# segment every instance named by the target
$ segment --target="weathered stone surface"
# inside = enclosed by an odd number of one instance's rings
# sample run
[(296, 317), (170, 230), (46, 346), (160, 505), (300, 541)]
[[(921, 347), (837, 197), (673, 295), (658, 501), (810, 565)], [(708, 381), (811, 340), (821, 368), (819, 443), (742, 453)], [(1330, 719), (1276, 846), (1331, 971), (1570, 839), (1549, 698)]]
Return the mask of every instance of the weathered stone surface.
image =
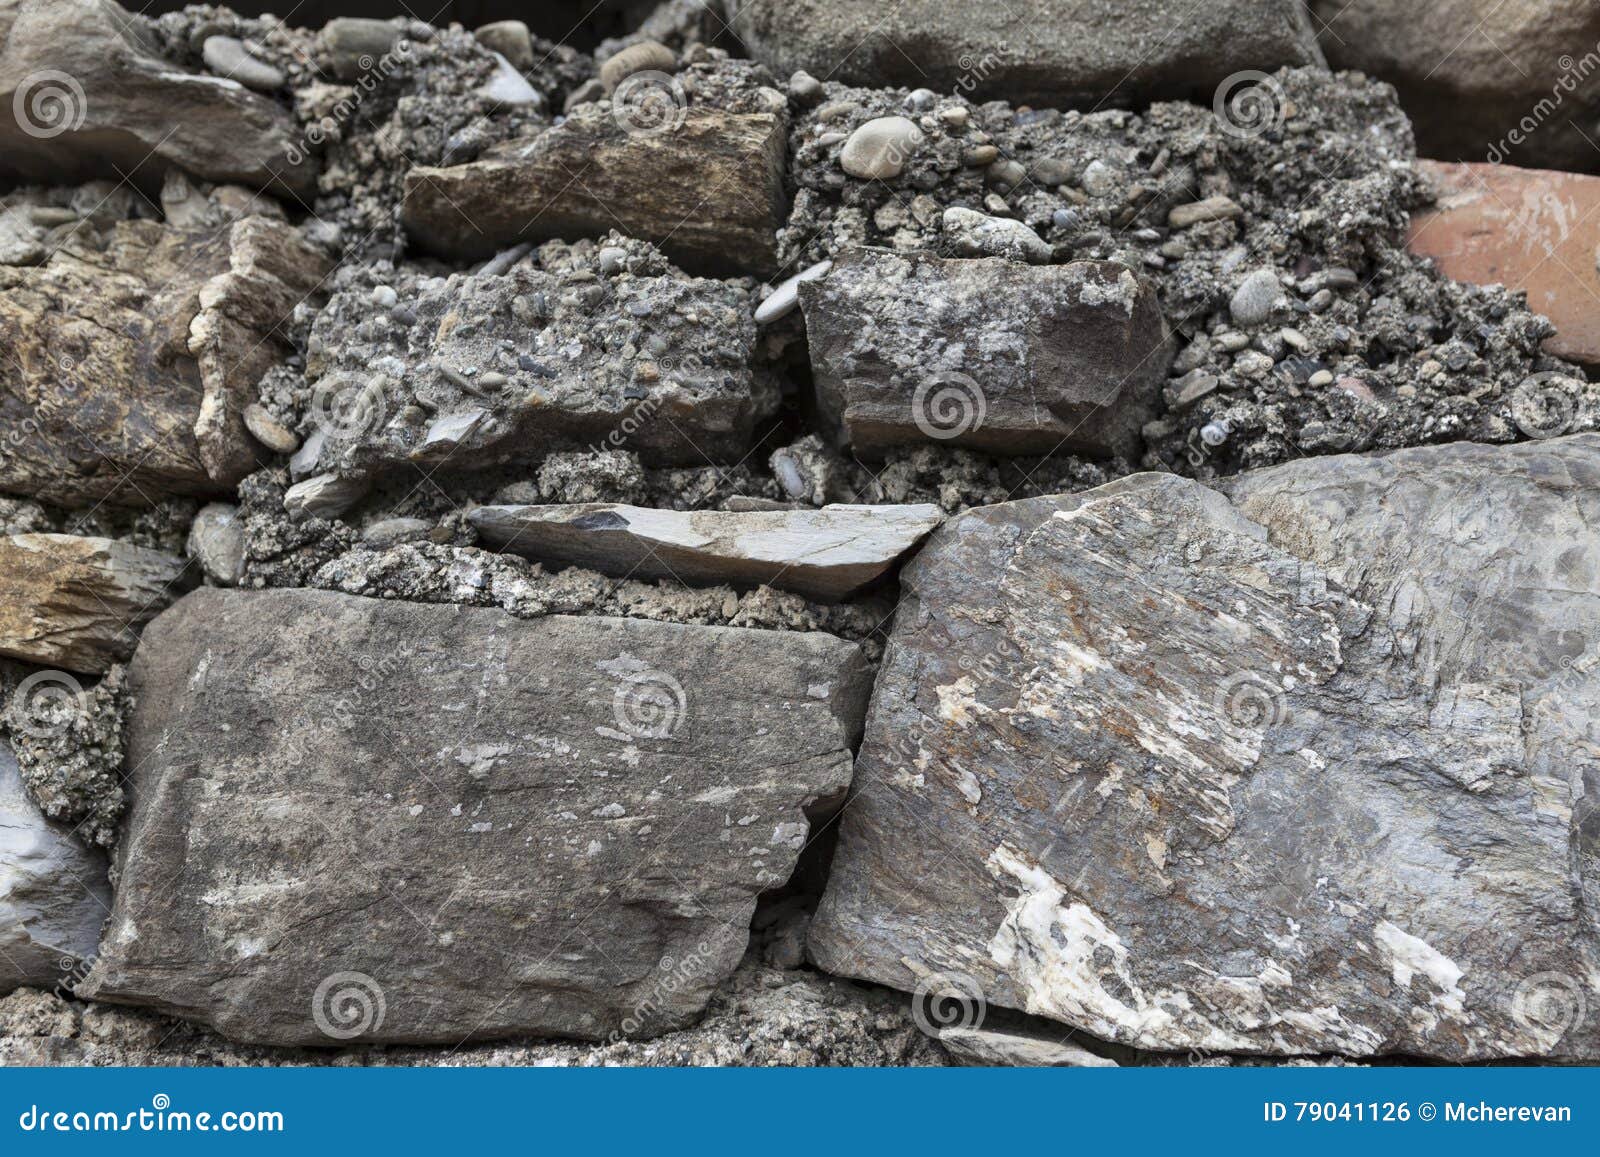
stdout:
[(141, 629), (179, 594), (185, 563), (175, 557), (118, 540), (57, 534), (21, 534), (0, 538), (0, 655), (81, 672), (104, 672), (111, 664), (132, 654)]
[[(122, 844), (116, 909), (85, 995), (157, 1008), (208, 1023), (234, 1039), (295, 1045), (367, 1042), (451, 1042), (519, 1035), (649, 1035), (689, 1023), (743, 956), (757, 893), (785, 881), (809, 832), (805, 808), (843, 793), (867, 690), (868, 670), (859, 648), (828, 635), (692, 627), (607, 618), (516, 620), (497, 611), (371, 600), (314, 591), (232, 592), (207, 589), (193, 593), (149, 629), (129, 674), (138, 703), (129, 733), (134, 800)], [(372, 1014), (352, 1025), (339, 1011), (361, 992)]]
[(199, 312), (190, 324), (188, 350), (199, 366), (204, 391), (195, 430), (200, 456), (211, 478), (231, 486), (257, 466), (264, 456), (257, 452), (244, 415), (257, 398), (257, 384), (268, 369), (282, 360), (293, 349), (279, 328), (298, 304), (317, 292), (330, 268), (330, 260), (296, 229), (262, 216), (236, 222), (226, 231), (228, 268), (204, 284), (198, 293)]
[(1051, 262), (1053, 250), (1025, 223), (1014, 219), (994, 217), (959, 207), (951, 207), (943, 211), (943, 239), (952, 255), (967, 257), (1004, 257), (1012, 260), (1043, 264)]
[(187, 543), (188, 555), (199, 563), (206, 577), (223, 586), (236, 586), (243, 574), (246, 547), (244, 526), (237, 506), (226, 503), (210, 503), (200, 510), (193, 521)]
[(242, 417), (261, 375), (289, 351), (276, 328), (326, 271), (327, 260), (283, 222), (255, 216), (215, 231), (181, 231), (144, 220), (115, 224), (103, 249), (88, 236), (61, 246), (42, 267), (0, 267), (0, 426), (0, 489), (71, 506), (104, 502), (139, 507), (170, 495), (217, 495), (232, 487), (262, 459), (248, 435)]
[(863, 249), (847, 252), (824, 279), (799, 285), (819, 403), (858, 452), (937, 439), (998, 453), (1041, 454), (1059, 449), (1094, 455), (1137, 455), (1140, 428), (1149, 418), (1172, 357), (1171, 345), (1154, 290), (1127, 267), (1111, 262), (1075, 262), (1064, 266), (1032, 267), (999, 258), (965, 260)]
[(756, 333), (749, 291), (735, 283), (685, 277), (653, 254), (661, 275), (622, 274), (605, 282), (569, 283), (558, 273), (519, 265), (502, 276), (464, 275), (403, 283), (404, 301), (376, 323), (370, 294), (355, 289), (336, 295), (313, 325), (307, 366), (311, 433), (290, 466), (297, 479), (321, 472), (368, 475), (414, 463), (425, 472), (447, 476), (513, 463), (536, 464), (553, 450), (600, 444), (631, 448), (653, 463), (703, 465), (708, 459), (736, 461), (746, 453), (757, 421), (777, 406), (776, 385), (751, 370)]
[(631, 124), (626, 106), (616, 106), (616, 116), (597, 105), (582, 105), (563, 123), (529, 140), (513, 142), (467, 164), (445, 167), (417, 166), (406, 175), (402, 219), (411, 237), (426, 249), (451, 258), (483, 258), (515, 240), (600, 235), (615, 228), (659, 245), (675, 262), (697, 273), (770, 275), (778, 270), (776, 233), (787, 217), (783, 184), (786, 119), (771, 113), (731, 113), (704, 107), (676, 107), (660, 128)]
[(1600, 1056), (1597, 944), (1593, 732), (1600, 691), (1595, 644), (1583, 629), (1600, 607), (1600, 436), (1588, 435), (1505, 447), (1463, 443), (1368, 457), (1318, 457), (1230, 479), (1225, 495), (1172, 475), (1139, 475), (1081, 494), (984, 507), (947, 522), (901, 576), (906, 595), (879, 681), (826, 897), (811, 928), (810, 951), (825, 970), (910, 988), (930, 973), (964, 973), (992, 1005), (1021, 1008), (1117, 1042), (1151, 1049), (1359, 1055), (1398, 1053), (1462, 1060)]
[(592, 503), (579, 505), (483, 506), (470, 511), (469, 520), (488, 544), (546, 563), (582, 566), (604, 574), (638, 578), (675, 578), (684, 582), (765, 584), (826, 600), (842, 599), (877, 579), (944, 519), (939, 506), (832, 505), (821, 508), (755, 512), (657, 510), (612, 503)]
[(105, 855), (88, 850), (66, 827), (46, 820), (26, 794), (9, 744), (0, 738), (0, 995), (24, 984), (50, 988), (75, 981), (78, 965), (94, 956), (102, 923), (112, 908)]
[(336, 17), (325, 23), (316, 36), (316, 50), (325, 67), (338, 79), (349, 82), (374, 73), (378, 62), (401, 42), (404, 28), (398, 22), (362, 17)]
[(521, 20), (502, 20), (483, 25), (474, 30), (474, 37), (487, 48), (504, 56), (512, 66), (520, 70), (531, 70), (536, 64), (533, 41), (529, 27)]
[(1545, 351), (1592, 365), (1600, 362), (1600, 177), (1491, 164), (1443, 164), (1423, 160), (1418, 165), (1434, 185), (1438, 199), (1434, 208), (1413, 215), (1407, 241), (1411, 252), (1434, 259), (1445, 276), (1482, 284), (1497, 283), (1526, 291), (1530, 308), (1552, 319), (1559, 331), (1544, 342)]
[(1600, 113), (1600, 73), (1589, 56), (1600, 42), (1600, 8), (1590, 0), (1425, 0), (1401, 5), (1386, 0), (1311, 0), (1324, 49), (1333, 67), (1361, 69), (1394, 84), (1414, 124), (1421, 152), (1437, 158), (1600, 171), (1600, 154), (1593, 145), (1595, 122)]
[(1202, 4), (1157, 0), (1118, 4), (1111, 19), (1105, 6), (1092, 0), (1010, 0), (1003, 4), (954, 5), (935, 0), (906, 0), (889, 10), (848, 0), (746, 0), (730, 7), (732, 25), (753, 57), (783, 77), (799, 69), (852, 85), (922, 87), (1059, 107), (1075, 104), (1128, 104), (1169, 97), (1205, 97), (1225, 78), (1238, 71), (1323, 62), (1302, 5), (1271, 0), (1223, 0)]
[(50, 993), (27, 988), (0, 999), (0, 1065), (191, 1066), (199, 1058), (218, 1066), (462, 1066), (466, 1067), (735, 1066), (941, 1066), (951, 1063), (945, 1049), (915, 1027), (903, 996), (806, 971), (780, 971), (748, 962), (717, 989), (702, 1023), (646, 1041), (626, 1039), (603, 1043), (532, 1041), (495, 1042), (446, 1048), (364, 1047), (358, 1038), (344, 1048), (288, 1050), (281, 1047), (232, 1044), (208, 1030), (145, 1009), (62, 999)]
[(1116, 1061), (1097, 1055), (1067, 1039), (976, 1027), (958, 1026), (939, 1030), (937, 1040), (959, 1061), (967, 1065), (1021, 1067), (1118, 1067)]
[(171, 165), (208, 180), (239, 183), (298, 196), (311, 194), (317, 170), (308, 150), (296, 148), (295, 125), (285, 109), (234, 80), (189, 71), (161, 57), (148, 23), (110, 0), (23, 0), (0, 49), (0, 174), (56, 184), (129, 174), (158, 192), (163, 174)]

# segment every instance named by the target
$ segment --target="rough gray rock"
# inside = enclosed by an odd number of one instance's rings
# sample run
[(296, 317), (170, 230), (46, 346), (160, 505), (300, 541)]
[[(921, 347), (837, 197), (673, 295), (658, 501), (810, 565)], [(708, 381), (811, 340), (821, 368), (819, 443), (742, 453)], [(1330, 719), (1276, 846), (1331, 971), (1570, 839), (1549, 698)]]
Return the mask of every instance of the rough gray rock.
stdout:
[(50, 987), (75, 981), (78, 967), (94, 956), (102, 923), (110, 912), (111, 896), (104, 854), (85, 848), (67, 828), (46, 819), (26, 794), (10, 746), (0, 738), (0, 995), (22, 985)]
[(1169, 475), (1138, 475), (1083, 494), (991, 506), (947, 522), (901, 576), (907, 593), (882, 671), (826, 896), (811, 927), (810, 951), (825, 970), (911, 988), (931, 974), (962, 973), (992, 1004), (1053, 1018), (1110, 1041), (1146, 1048), (1275, 1054), (1424, 1055), (1449, 1060), (1600, 1057), (1600, 931), (1596, 919), (1596, 769), (1589, 734), (1600, 699), (1600, 653), (1584, 629), (1600, 608), (1600, 435), (1499, 447), (1462, 443), (1377, 456), (1314, 458), (1233, 478), (1224, 494)]
[(118, 664), (91, 688), (60, 671), (35, 671), (30, 675), (19, 675), (15, 689), (6, 689), (4, 708), (0, 712), (0, 730), (9, 730), (24, 785), (32, 799), (48, 819), (67, 825), (91, 847), (113, 847), (125, 803), (122, 784), (125, 765), (124, 732), (130, 703), (126, 687), (126, 669)]
[(1181, 0), (1139, 0), (1117, 4), (1113, 19), (1097, 0), (1010, 0), (1002, 4), (954, 5), (937, 0), (906, 0), (889, 11), (848, 0), (744, 0), (730, 5), (732, 26), (754, 57), (782, 77), (801, 69), (850, 84), (920, 86), (1058, 107), (1080, 104), (1125, 105), (1172, 97), (1209, 97), (1219, 81), (1240, 71), (1323, 62), (1303, 6), (1278, 0), (1221, 0), (1197, 5)]
[(1064, 266), (1032, 267), (997, 258), (966, 260), (865, 249), (847, 252), (825, 278), (799, 285), (819, 403), (857, 452), (879, 452), (890, 446), (937, 440), (1003, 454), (1066, 452), (1137, 457), (1141, 426), (1149, 420), (1173, 353), (1153, 289), (1130, 269), (1113, 262), (1075, 262)]
[(396, 306), (375, 311), (371, 293), (356, 287), (337, 294), (312, 326), (307, 367), (311, 388), (304, 399), (307, 440), (292, 465), (297, 477), (324, 472), (369, 475), (413, 464), (444, 477), (505, 464), (535, 464), (553, 450), (586, 444), (603, 449), (631, 448), (655, 463), (736, 460), (746, 452), (756, 421), (776, 407), (776, 387), (752, 370), (755, 331), (749, 292), (738, 284), (684, 276), (663, 264), (659, 253), (633, 241), (651, 256), (633, 272), (598, 281), (589, 269), (567, 271), (515, 266), (502, 276), (456, 275), (447, 278), (395, 278)]
[(769, 275), (778, 271), (776, 234), (787, 216), (783, 171), (787, 118), (779, 112), (739, 113), (687, 105), (680, 89), (652, 90), (646, 85), (632, 103), (580, 105), (566, 121), (527, 140), (512, 141), (465, 165), (415, 167), (406, 175), (402, 219), (410, 236), (428, 250), (456, 259), (486, 257), (516, 240), (600, 235), (616, 228), (658, 244), (674, 261), (699, 273)]
[(1023, 222), (1007, 218), (994, 217), (959, 207), (950, 207), (943, 212), (943, 240), (951, 255), (963, 257), (1000, 257), (1039, 264), (1050, 263), (1054, 252), (1037, 234)]
[(751, 512), (658, 510), (610, 503), (591, 503), (573, 506), (483, 506), (470, 511), (469, 520), (489, 544), (547, 564), (576, 565), (619, 577), (673, 578), (686, 583), (764, 584), (829, 601), (845, 598), (879, 578), (944, 519), (938, 506), (832, 505), (824, 508)]
[(185, 564), (181, 559), (119, 540), (59, 534), (21, 534), (0, 538), (0, 655), (80, 672), (101, 673), (132, 654), (141, 628), (181, 593)]
[(656, 1034), (691, 1022), (744, 954), (757, 893), (785, 882), (809, 833), (805, 809), (842, 796), (867, 691), (868, 668), (858, 647), (829, 636), (699, 628), (600, 618), (518, 621), (497, 611), (415, 605), (307, 591), (235, 592), (207, 589), (193, 593), (150, 628), (129, 675), (138, 702), (128, 738), (134, 797), (120, 853), (116, 911), (85, 995), (156, 1008), (209, 1023), (233, 1039), (270, 1043), (447, 1042), (536, 1034), (600, 1038)]
[(219, 585), (231, 587), (237, 585), (243, 573), (245, 550), (244, 528), (236, 506), (226, 503), (211, 503), (201, 509), (192, 523), (187, 545), (189, 556), (198, 561), (205, 576)]
[(22, 0), (0, 51), (0, 173), (53, 185), (128, 174), (158, 192), (164, 172), (171, 166), (208, 180), (239, 183), (297, 196), (309, 195), (315, 187), (316, 161), (300, 144), (290, 115), (272, 100), (252, 92), (237, 81), (194, 72), (162, 57), (149, 23), (109, 0)]

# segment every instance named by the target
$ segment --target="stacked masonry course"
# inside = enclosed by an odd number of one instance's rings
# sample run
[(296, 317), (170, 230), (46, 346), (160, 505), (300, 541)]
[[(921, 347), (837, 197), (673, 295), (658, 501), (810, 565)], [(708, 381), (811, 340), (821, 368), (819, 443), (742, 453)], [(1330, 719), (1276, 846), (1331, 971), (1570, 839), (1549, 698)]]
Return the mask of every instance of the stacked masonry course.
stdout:
[[(337, 16), (316, 29), (206, 6), (147, 16), (105, 0), (0, 0), (0, 1062), (22, 1064), (1150, 1064), (1404, 1057), (1451, 1061), (1600, 1061), (1600, 638), (1600, 413), (1595, 155), (1575, 141), (1600, 105), (1600, 31), (1588, 6), (1430, 0), (1398, 26), (1385, 4), (1126, 1), (1116, 22), (1077, 0), (966, 10), (909, 1), (887, 16), (843, 1), (662, 4), (622, 36), (584, 24), (559, 43), (510, 18), (476, 28)], [(1449, 43), (1491, 22), (1502, 61)]]

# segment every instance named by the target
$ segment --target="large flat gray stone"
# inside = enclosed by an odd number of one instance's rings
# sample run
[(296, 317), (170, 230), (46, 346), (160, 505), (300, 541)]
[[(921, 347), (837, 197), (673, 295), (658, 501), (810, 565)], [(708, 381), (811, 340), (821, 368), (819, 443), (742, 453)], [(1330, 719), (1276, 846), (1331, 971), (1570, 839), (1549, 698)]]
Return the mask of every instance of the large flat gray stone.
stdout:
[(859, 648), (829, 635), (699, 627), (597, 617), (518, 620), (494, 610), (381, 601), (307, 590), (245, 592), (205, 589), (186, 598), (149, 628), (129, 674), (138, 703), (128, 734), (133, 803), (122, 842), (116, 911), (86, 991), (98, 998), (154, 1007), (209, 1024), (235, 1040), (281, 1044), (440, 1043), (520, 1035), (650, 1035), (691, 1022), (744, 953), (757, 893), (785, 882), (809, 833), (806, 809), (842, 795), (867, 692), (868, 667)]
[(1170, 475), (1138, 475), (1089, 492), (981, 508), (946, 523), (901, 574), (906, 591), (874, 700), (828, 891), (811, 929), (810, 950), (825, 970), (911, 989), (931, 974), (960, 973), (985, 998), (1139, 1048), (1278, 1054), (1409, 1054), (1453, 1061), (1600, 1056), (1600, 931), (1596, 923), (1599, 763), (1594, 756), (1600, 663), (1591, 630), (1600, 605), (1600, 435), (1505, 446), (1463, 444), (1301, 461), (1229, 480), (1225, 494)]

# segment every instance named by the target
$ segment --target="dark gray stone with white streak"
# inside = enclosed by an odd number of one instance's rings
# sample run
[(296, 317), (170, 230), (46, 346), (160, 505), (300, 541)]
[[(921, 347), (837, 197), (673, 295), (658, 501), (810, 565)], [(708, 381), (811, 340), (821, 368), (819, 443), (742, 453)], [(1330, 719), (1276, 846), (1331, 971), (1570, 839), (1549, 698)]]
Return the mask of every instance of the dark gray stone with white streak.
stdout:
[(968, 260), (858, 248), (840, 258), (826, 278), (799, 285), (820, 406), (855, 451), (873, 453), (892, 446), (938, 441), (1000, 454), (1045, 454), (1057, 451), (1135, 457), (1173, 353), (1154, 288), (1124, 265), (1103, 260), (1037, 268), (999, 258)]
[(988, 998), (1139, 1048), (1283, 1054), (1416, 1054), (1462, 1062), (1519, 1056), (1600, 1059), (1600, 865), (1600, 762), (1594, 758), (1600, 679), (1600, 435), (1505, 446), (1465, 444), (1305, 460), (1229, 480), (1224, 494), (1170, 475), (1138, 475), (1086, 493), (985, 507), (948, 522), (902, 574), (907, 594), (878, 686), (828, 893), (812, 926), (810, 949), (826, 970), (910, 988), (931, 972), (967, 973)]
[(600, 617), (518, 620), (494, 610), (371, 600), (312, 590), (244, 592), (207, 589), (190, 595), (148, 629), (129, 676), (139, 703), (129, 731), (129, 766), (136, 768), (115, 913), (86, 992), (102, 999), (154, 1007), (212, 1025), (234, 1040), (275, 1044), (436, 1043), (515, 1036), (649, 1035), (690, 1023), (743, 954), (757, 894), (786, 880), (808, 835), (807, 807), (843, 794), (866, 700), (868, 668), (859, 648), (829, 635), (699, 627)]

